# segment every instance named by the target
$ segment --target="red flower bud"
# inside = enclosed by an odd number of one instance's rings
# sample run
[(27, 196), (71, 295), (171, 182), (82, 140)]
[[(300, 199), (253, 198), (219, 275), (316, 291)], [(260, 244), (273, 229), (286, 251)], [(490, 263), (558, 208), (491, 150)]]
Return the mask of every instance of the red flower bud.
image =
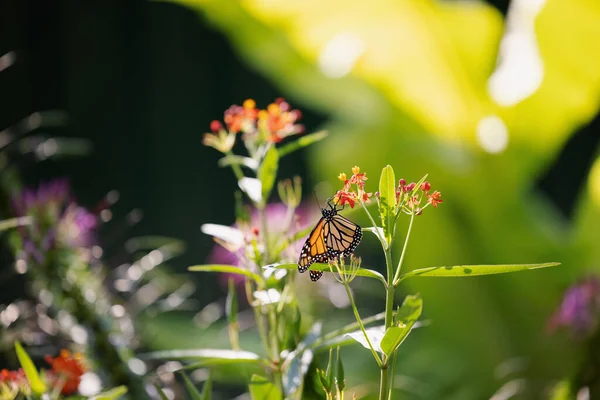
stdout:
[(428, 192), (431, 188), (431, 186), (429, 182), (425, 181), (425, 182), (421, 184), (420, 189), (424, 192)]
[(404, 187), (406, 184), (406, 180), (402, 178), (402, 179), (399, 180), (399, 187)]
[(220, 121), (216, 120), (213, 120), (210, 124), (210, 128), (212, 132), (217, 132), (222, 129), (222, 125)]

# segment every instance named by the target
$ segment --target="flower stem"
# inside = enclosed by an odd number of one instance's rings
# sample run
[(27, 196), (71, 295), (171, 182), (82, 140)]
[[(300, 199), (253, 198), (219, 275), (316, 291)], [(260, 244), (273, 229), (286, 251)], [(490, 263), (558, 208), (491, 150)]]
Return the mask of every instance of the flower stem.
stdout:
[(363, 333), (371, 351), (378, 365), (381, 367), (382, 363), (381, 359), (375, 350), (367, 334), (359, 314), (348, 284), (347, 281), (343, 283), (350, 301), (355, 317), (360, 328)]
[(380, 387), (379, 400), (387, 400), (388, 398), (388, 371), (387, 366), (383, 366), (381, 367), (380, 380)]
[[(242, 170), (238, 164), (232, 163), (231, 162), (231, 167), (238, 181), (245, 177)], [(227, 156), (232, 157), (234, 156), (232, 152), (230, 151), (229, 151), (225, 153)]]
[(410, 220), (409, 225), (404, 243), (403, 248), (399, 262), (395, 274), (393, 282), (393, 287), (397, 286), (399, 282), (399, 278), (401, 269), (406, 252), (408, 243), (410, 236), (412, 228), (415, 215), (414, 211), (411, 215), (411, 219)]

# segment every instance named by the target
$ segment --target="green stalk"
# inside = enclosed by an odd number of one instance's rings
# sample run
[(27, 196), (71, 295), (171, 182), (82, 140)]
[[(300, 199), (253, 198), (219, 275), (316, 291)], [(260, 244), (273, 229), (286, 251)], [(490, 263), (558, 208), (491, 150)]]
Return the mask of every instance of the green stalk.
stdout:
[(381, 368), (382, 364), (383, 366), (382, 361), (377, 353), (374, 348), (367, 334), (359, 314), (348, 284), (347, 281), (343, 283), (350, 301), (355, 317), (360, 328), (363, 333), (371, 351), (377, 363)]
[(284, 392), (281, 371), (281, 367), (279, 351), (279, 344), (277, 332), (277, 322), (275, 310), (275, 307), (271, 305), (268, 305), (269, 331), (269, 336), (271, 348), (271, 360), (273, 364), (277, 366), (277, 368), (273, 370), (273, 377), (276, 384), (282, 394)]
[(395, 371), (395, 367), (397, 362), (397, 349), (393, 354), (392, 358), (391, 367), (391, 373), (390, 382), (389, 386), (388, 399), (392, 399), (392, 393), (394, 386)]
[(411, 215), (411, 217), (409, 225), (404, 243), (403, 248), (399, 262), (395, 274), (393, 282), (393, 287), (397, 286), (399, 282), (399, 278), (401, 269), (406, 252), (408, 243), (410, 236), (413, 224), (414, 216), (415, 218), (415, 214), (414, 211)]
[(380, 380), (380, 388), (379, 399), (382, 400), (387, 400), (388, 398), (388, 372), (387, 365), (381, 367)]
[[(242, 170), (238, 164), (233, 163), (232, 162), (231, 167), (238, 181), (245, 177)], [(230, 151), (229, 151), (225, 153), (225, 154), (232, 157), (234, 156), (232, 152)]]

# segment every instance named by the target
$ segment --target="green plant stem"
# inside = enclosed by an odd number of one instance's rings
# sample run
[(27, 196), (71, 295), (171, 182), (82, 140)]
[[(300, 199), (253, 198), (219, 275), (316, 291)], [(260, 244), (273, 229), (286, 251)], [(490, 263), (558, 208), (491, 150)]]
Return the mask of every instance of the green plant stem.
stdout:
[(281, 393), (283, 393), (283, 385), (281, 371), (281, 366), (279, 350), (279, 344), (277, 332), (277, 320), (274, 305), (268, 305), (269, 330), (269, 334), (271, 350), (271, 360), (273, 364), (277, 366), (277, 368), (273, 370), (273, 374), (274, 380)]
[(381, 367), (383, 362), (375, 350), (367, 334), (359, 314), (348, 284), (346, 281), (344, 285), (352, 307), (355, 317), (360, 328), (363, 333), (371, 351), (377, 363)]
[[(259, 218), (261, 226), (261, 235), (263, 242), (263, 249), (262, 260), (264, 265), (265, 265), (271, 262), (269, 255), (269, 248), (267, 227), (267, 223), (265, 206), (266, 205), (262, 204), (257, 206), (259, 214)], [(263, 201), (267, 201), (264, 198)]]
[(390, 372), (390, 379), (388, 395), (388, 399), (392, 399), (392, 393), (394, 386), (395, 371), (395, 367), (397, 362), (397, 355), (398, 351), (396, 349), (393, 354), (391, 363), (389, 364), (391, 365)]
[(411, 215), (411, 219), (410, 220), (409, 225), (404, 243), (403, 248), (399, 262), (394, 276), (393, 285), (394, 287), (398, 285), (400, 273), (406, 252), (408, 243), (410, 236), (412, 228), (415, 215), (414, 211)]
[(380, 378), (380, 387), (379, 400), (387, 400), (388, 398), (388, 371), (387, 366), (383, 366), (381, 367)]
[[(245, 177), (242, 170), (238, 164), (233, 163), (232, 162), (231, 167), (238, 181)], [(229, 151), (225, 153), (225, 154), (232, 157), (234, 156), (232, 152), (230, 151)]]

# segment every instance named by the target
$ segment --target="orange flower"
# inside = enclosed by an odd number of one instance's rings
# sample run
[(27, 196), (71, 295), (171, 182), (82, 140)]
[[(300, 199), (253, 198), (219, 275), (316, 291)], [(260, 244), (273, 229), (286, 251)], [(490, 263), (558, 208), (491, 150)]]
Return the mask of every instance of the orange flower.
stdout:
[(430, 196), (429, 194), (427, 195), (428, 199), (428, 203), (432, 205), (433, 207), (437, 208), (437, 206), (438, 204), (443, 202), (443, 200), (441, 198), (441, 194), (440, 192), (436, 190)]
[(51, 365), (52, 370), (49, 374), (49, 379), (56, 384), (63, 381), (65, 382), (61, 390), (61, 393), (67, 395), (76, 392), (81, 381), (81, 377), (86, 371), (81, 354), (76, 353), (72, 356), (68, 350), (63, 349), (58, 357), (54, 358), (48, 355), (45, 358), (46, 362)]

